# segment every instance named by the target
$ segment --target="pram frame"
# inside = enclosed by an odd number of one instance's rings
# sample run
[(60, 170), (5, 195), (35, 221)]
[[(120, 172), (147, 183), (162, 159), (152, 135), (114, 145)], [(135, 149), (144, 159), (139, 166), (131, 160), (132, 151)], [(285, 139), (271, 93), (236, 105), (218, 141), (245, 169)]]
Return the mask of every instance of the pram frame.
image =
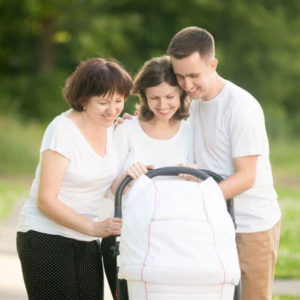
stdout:
[[(221, 182), (224, 178), (218, 174), (213, 172), (209, 170), (201, 169), (196, 169), (182, 166), (178, 167), (165, 167), (154, 169), (152, 169), (145, 175), (151, 178), (158, 176), (177, 176), (180, 174), (186, 174), (195, 176), (202, 180), (212, 177), (217, 183)], [(122, 182), (118, 186), (115, 196), (115, 211), (114, 216), (117, 218), (122, 218), (122, 197), (125, 187), (134, 179), (127, 175)], [(127, 289), (126, 280), (118, 279), (118, 268), (117, 266), (116, 291), (116, 300), (127, 300), (127, 291), (125, 294), (124, 289)], [(235, 229), (236, 227), (234, 211), (234, 202), (232, 198), (227, 200), (227, 209), (232, 219)], [(242, 300), (241, 293), (241, 281), (235, 288), (233, 300)], [(113, 246), (114, 255), (117, 256), (120, 254), (119, 249), (119, 236), (116, 236), (116, 242), (114, 248)]]

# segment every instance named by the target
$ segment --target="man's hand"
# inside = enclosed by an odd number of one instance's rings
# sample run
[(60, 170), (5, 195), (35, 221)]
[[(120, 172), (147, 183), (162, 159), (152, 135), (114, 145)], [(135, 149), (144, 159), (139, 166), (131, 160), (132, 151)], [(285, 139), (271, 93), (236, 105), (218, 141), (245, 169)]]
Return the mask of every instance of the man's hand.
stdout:
[[(123, 117), (119, 117), (116, 119), (114, 124), (115, 128), (119, 126), (119, 125), (124, 123), (124, 119), (125, 121), (126, 119), (131, 120), (133, 116), (127, 113), (125, 113), (124, 112)], [(135, 117), (136, 115), (137, 117), (138, 113), (136, 110), (134, 113)]]
[[(178, 176), (181, 178), (183, 178), (189, 181), (199, 182), (199, 178), (195, 176), (188, 174), (179, 174)], [(199, 169), (199, 166), (197, 164), (187, 163), (181, 163), (183, 164), (179, 164), (179, 166), (192, 168), (197, 169)]]

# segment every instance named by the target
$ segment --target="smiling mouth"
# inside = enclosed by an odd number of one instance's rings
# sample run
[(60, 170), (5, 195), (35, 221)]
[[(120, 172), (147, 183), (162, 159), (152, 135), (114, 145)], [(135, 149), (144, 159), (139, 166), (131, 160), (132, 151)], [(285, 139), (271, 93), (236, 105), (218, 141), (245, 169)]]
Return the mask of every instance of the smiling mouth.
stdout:
[(104, 119), (108, 121), (111, 121), (115, 119), (115, 116), (103, 116)]
[(159, 114), (164, 115), (165, 115), (169, 114), (170, 110), (163, 111), (159, 110), (158, 110)]
[(194, 89), (190, 89), (190, 90), (186, 92), (191, 95), (192, 95), (196, 93), (199, 89), (200, 88), (195, 88)]

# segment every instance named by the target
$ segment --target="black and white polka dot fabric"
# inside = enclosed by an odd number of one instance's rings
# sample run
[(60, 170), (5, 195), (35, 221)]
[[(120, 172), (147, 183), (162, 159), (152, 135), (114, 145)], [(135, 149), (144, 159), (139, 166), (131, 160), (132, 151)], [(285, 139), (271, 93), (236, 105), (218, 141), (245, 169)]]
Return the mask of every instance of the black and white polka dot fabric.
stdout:
[(22, 270), (29, 300), (103, 300), (103, 274), (100, 245), (97, 241), (88, 242), (71, 239), (56, 235), (46, 234), (30, 230), (29, 232), (17, 232), (17, 248), (19, 257), (21, 261)]

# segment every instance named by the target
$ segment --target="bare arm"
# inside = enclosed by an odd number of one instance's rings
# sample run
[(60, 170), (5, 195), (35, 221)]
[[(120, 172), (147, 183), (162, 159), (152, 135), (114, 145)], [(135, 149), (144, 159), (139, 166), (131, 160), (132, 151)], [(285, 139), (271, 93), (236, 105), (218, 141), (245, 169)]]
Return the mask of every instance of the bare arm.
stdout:
[(229, 199), (234, 197), (240, 194), (248, 189), (252, 187), (255, 181), (256, 174), (257, 154), (252, 156), (246, 156), (234, 158), (233, 160), (235, 171), (235, 173), (219, 183), (219, 187), (220, 187), (223, 193), (225, 199)]
[(95, 222), (80, 215), (57, 199), (60, 188), (68, 162), (67, 158), (57, 152), (51, 150), (47, 150), (42, 154), (40, 174), (40, 179), (37, 203), (39, 208), (40, 209), (53, 220), (61, 225), (90, 236), (103, 237), (114, 234), (120, 234), (122, 221), (121, 219), (113, 218), (109, 218), (101, 222)]

